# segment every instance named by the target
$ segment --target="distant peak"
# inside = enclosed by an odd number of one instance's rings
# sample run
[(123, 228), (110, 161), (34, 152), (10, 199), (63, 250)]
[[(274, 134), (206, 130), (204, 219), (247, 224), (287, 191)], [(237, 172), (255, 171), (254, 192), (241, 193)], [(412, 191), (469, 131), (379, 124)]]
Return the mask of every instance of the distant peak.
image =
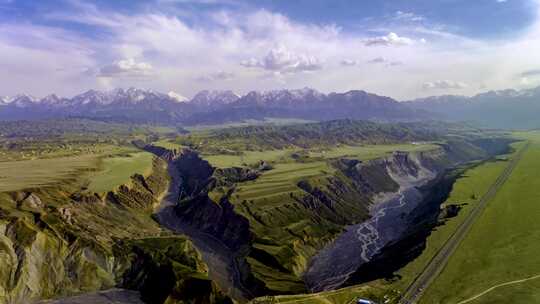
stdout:
[(189, 99), (180, 94), (173, 91), (169, 91), (167, 95), (171, 98), (177, 101), (178, 102), (187, 102), (188, 100)]
[(230, 90), (203, 90), (198, 93), (192, 98), (191, 103), (199, 105), (204, 105), (208, 106), (215, 105), (221, 105), (228, 104), (234, 102), (240, 98), (237, 94)]
[(18, 94), (13, 97), (13, 100), (22, 99), (27, 99), (33, 101), (39, 100), (37, 98), (31, 95), (25, 94)]

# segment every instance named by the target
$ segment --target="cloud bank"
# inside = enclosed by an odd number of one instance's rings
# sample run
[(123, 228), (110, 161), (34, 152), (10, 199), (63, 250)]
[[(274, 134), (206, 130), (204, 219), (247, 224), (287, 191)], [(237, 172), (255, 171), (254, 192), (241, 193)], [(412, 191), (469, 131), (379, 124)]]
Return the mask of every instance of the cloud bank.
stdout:
[[(232, 89), (240, 93), (252, 90), (265, 90), (283, 88), (314, 87), (325, 92), (361, 89), (401, 99), (407, 99), (434, 93), (457, 92), (464, 95), (477, 93), (481, 84), (488, 89), (540, 85), (540, 77), (521, 75), (529, 80), (525, 83), (515, 76), (531, 69), (529, 64), (540, 60), (540, 25), (536, 23), (517, 35), (503, 39), (486, 41), (463, 36), (449, 30), (426, 17), (409, 11), (399, 11), (387, 16), (388, 20), (381, 20), (381, 25), (360, 26), (356, 31), (346, 31), (336, 24), (315, 24), (293, 20), (279, 13), (266, 10), (205, 10), (194, 17), (192, 11), (174, 11), (169, 6), (171, 1), (159, 2), (150, 9), (128, 14), (104, 9), (87, 2), (68, 0), (69, 10), (45, 14), (43, 23), (0, 21), (0, 80), (3, 84), (2, 96), (24, 92), (42, 96), (53, 92), (65, 95), (71, 95), (90, 88), (140, 86), (166, 92), (173, 90), (189, 97), (203, 89)], [(57, 26), (65, 23), (94, 29), (95, 35), (86, 35), (70, 27)]]

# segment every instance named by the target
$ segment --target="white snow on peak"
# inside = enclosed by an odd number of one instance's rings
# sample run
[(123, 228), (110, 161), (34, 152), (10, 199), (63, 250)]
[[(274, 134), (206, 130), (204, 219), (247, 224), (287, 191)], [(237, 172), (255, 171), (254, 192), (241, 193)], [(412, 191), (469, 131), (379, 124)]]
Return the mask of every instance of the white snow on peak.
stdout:
[(177, 101), (178, 102), (187, 102), (188, 100), (189, 99), (180, 94), (173, 91), (169, 91), (167, 95), (171, 98)]
[(229, 90), (222, 91), (220, 90), (205, 90), (198, 93), (192, 98), (191, 102), (195, 104), (208, 106), (216, 104), (228, 104), (233, 102), (239, 99), (239, 96), (233, 92)]

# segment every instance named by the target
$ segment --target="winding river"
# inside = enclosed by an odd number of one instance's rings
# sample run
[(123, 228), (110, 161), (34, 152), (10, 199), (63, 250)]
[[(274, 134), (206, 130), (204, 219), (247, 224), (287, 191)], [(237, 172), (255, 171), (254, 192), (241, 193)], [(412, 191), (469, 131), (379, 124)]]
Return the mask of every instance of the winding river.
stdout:
[(385, 246), (401, 238), (408, 226), (407, 215), (422, 202), (423, 197), (416, 187), (401, 188), (393, 197), (381, 203), (374, 205), (370, 211), (371, 218), (365, 222), (347, 227), (345, 231), (332, 243), (328, 245), (316, 255), (312, 259), (304, 277), (307, 285), (311, 291), (316, 292), (338, 288), (354, 274), (360, 266), (371, 261), (373, 257), (380, 253)]

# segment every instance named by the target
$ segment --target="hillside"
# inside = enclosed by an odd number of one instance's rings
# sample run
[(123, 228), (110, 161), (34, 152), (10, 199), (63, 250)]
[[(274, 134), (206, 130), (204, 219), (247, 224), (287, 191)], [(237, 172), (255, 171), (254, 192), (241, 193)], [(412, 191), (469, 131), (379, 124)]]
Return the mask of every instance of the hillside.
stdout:
[(188, 134), (178, 136), (176, 140), (178, 144), (198, 149), (206, 149), (198, 146), (206, 146), (210, 149), (220, 147), (239, 151), (250, 150), (256, 150), (262, 148), (283, 148), (289, 146), (305, 147), (316, 146), (330, 146), (338, 144), (350, 144), (354, 143), (377, 144), (411, 141), (434, 140), (450, 135), (463, 136), (470, 133), (477, 135), (481, 133), (479, 129), (467, 125), (435, 122), (401, 123), (377, 123), (368, 121), (348, 120), (334, 120), (318, 123), (309, 123), (278, 126), (269, 125), (236, 127), (198, 131), (196, 130)]

